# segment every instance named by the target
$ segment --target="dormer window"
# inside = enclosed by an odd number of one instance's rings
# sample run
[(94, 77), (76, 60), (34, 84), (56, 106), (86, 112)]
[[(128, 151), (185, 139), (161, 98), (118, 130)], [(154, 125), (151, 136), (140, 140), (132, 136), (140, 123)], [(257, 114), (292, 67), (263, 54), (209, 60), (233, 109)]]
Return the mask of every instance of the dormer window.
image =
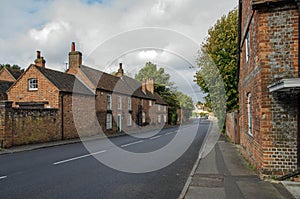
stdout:
[(28, 89), (29, 91), (33, 91), (38, 90), (38, 82), (37, 78), (31, 78), (33, 79), (29, 79), (28, 82)]

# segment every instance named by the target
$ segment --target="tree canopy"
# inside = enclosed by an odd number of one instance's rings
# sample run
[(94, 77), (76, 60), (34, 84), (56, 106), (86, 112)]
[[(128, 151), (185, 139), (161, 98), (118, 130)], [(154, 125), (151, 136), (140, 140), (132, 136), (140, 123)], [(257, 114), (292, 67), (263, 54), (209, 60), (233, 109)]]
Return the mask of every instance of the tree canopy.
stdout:
[(148, 78), (152, 78), (156, 84), (162, 85), (165, 86), (170, 86), (174, 85), (174, 83), (170, 81), (170, 75), (166, 73), (165, 72), (163, 68), (161, 68), (157, 69), (157, 65), (154, 64), (150, 62), (147, 62), (143, 68), (135, 75), (135, 79), (141, 82), (145, 79)]
[[(209, 85), (210, 87), (214, 86), (217, 87), (220, 82), (216, 82), (215, 83), (213, 79), (209, 84), (205, 79), (205, 74), (207, 77), (215, 78), (210, 74), (214, 73), (212, 67), (208, 66), (207, 62), (208, 58), (212, 61), (217, 68), (223, 82), (226, 94), (226, 110), (229, 111), (234, 110), (238, 108), (238, 96), (237, 73), (237, 49), (238, 27), (238, 10), (234, 9), (228, 13), (228, 15), (221, 17), (216, 23), (208, 32), (208, 37), (205, 42), (201, 46), (201, 50), (199, 51), (198, 62), (200, 69), (196, 74), (196, 81), (203, 91), (208, 94), (205, 99), (206, 99), (206, 103), (209, 107), (213, 107), (212, 102), (217, 99), (212, 100), (212, 98), (216, 97), (219, 93), (212, 91), (214, 89), (209, 90)], [(202, 72), (204, 68), (207, 72)]]
[(23, 71), (25, 70), (20, 68), (22, 67), (18, 67), (20, 66), (13, 64), (15, 65), (5, 64), (0, 64), (0, 70), (5, 67), (14, 69), (22, 71)]
[(163, 68), (159, 68), (154, 64), (150, 62), (147, 62), (143, 68), (135, 75), (135, 79), (141, 82), (145, 79), (147, 78), (151, 78), (155, 81), (154, 88), (155, 92), (157, 92), (164, 100), (169, 106), (168, 111), (168, 115), (169, 121), (167, 121), (171, 124), (176, 124), (178, 115), (177, 114), (177, 110), (180, 106), (181, 107), (183, 114), (183, 118), (186, 119), (190, 117), (192, 113), (193, 107), (194, 109), (192, 98), (178, 91), (173, 87), (174, 83), (170, 81), (170, 75), (166, 73), (165, 72)]

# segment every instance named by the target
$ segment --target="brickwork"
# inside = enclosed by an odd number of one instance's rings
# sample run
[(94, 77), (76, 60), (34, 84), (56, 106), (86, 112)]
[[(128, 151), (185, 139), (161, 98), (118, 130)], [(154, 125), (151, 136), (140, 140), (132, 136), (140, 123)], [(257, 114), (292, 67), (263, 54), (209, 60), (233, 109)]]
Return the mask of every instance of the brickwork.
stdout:
[(12, 75), (4, 68), (0, 71), (0, 80), (4, 81), (8, 81), (12, 82), (16, 81)]
[(233, 143), (238, 144), (240, 143), (240, 136), (238, 126), (238, 115), (237, 111), (235, 111), (226, 114), (226, 130), (225, 130), (227, 135)]
[[(252, 11), (251, 0), (243, 1), (242, 23), (242, 45), (239, 90), (240, 112), (239, 121), (241, 141), (240, 140), (244, 155), (249, 159), (251, 163), (257, 167), (262, 177), (279, 176), (297, 169), (297, 101), (293, 94), (286, 94), (270, 93), (268, 87), (271, 84), (283, 78), (298, 77), (298, 11), (295, 3), (275, 6), (271, 6)], [(248, 117), (248, 94), (251, 93), (251, 101), (250, 105), (252, 126), (252, 133), (249, 134)], [(247, 29), (249, 34), (250, 46), (249, 59), (247, 62), (246, 53), (247, 39), (246, 41)]]
[[(24, 73), (22, 78), (18, 81), (7, 91), (8, 95), (8, 99), (9, 101), (13, 101), (13, 107), (19, 107), (15, 104), (18, 102), (48, 102), (47, 106), (51, 108), (58, 108), (59, 106), (59, 90), (44, 76), (32, 65), (31, 65)], [(36, 90), (29, 90), (28, 85), (28, 80), (33, 78), (37, 78), (38, 80), (38, 89)]]

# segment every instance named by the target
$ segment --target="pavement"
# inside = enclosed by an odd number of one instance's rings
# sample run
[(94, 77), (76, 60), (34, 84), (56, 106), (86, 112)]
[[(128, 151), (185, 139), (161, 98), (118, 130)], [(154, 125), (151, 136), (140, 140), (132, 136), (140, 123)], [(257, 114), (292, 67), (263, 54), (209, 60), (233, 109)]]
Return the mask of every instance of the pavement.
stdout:
[(300, 182), (278, 181), (264, 181), (260, 180), (257, 174), (250, 168), (245, 160), (241, 155), (237, 146), (229, 142), (225, 136), (221, 135), (217, 143), (210, 152), (204, 157), (200, 155), (198, 161), (196, 162), (185, 187), (180, 197), (178, 198), (191, 199), (221, 199), (225, 198), (232, 199), (285, 199), (300, 198)]

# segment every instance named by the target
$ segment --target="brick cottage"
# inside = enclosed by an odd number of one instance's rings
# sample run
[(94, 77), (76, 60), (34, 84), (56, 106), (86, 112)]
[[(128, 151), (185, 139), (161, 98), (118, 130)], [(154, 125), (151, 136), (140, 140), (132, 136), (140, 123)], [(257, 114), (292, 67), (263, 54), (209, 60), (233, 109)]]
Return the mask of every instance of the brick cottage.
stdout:
[(299, 151), (300, 153), (299, 136), (300, 129), (299, 94), (300, 85), (299, 72), (299, 10), (300, 2), (296, 0), (239, 0), (239, 47), (240, 51), (239, 82), (239, 116), (240, 142), (245, 156), (258, 170), (262, 178), (267, 177), (278, 177), (298, 170), (300, 166)]
[[(161, 128), (168, 122), (168, 106), (160, 96), (154, 92), (154, 83), (152, 79), (147, 79), (141, 83), (125, 75), (121, 62), (118, 71), (114, 76), (84, 65), (82, 65), (82, 53), (75, 50), (75, 44), (73, 41), (69, 57), (69, 68), (65, 73), (47, 68), (45, 60), (38, 50), (35, 64), (30, 65), (26, 70), (12, 85), (7, 91), (7, 95), (8, 101), (1, 101), (2, 105), (0, 108), (0, 140), (1, 147), (8, 147), (16, 145), (57, 140), (62, 139), (68, 139), (78, 137), (78, 132), (84, 132), (84, 136), (92, 135), (103, 133), (110, 135), (117, 132), (122, 133), (136, 130), (144, 127), (151, 128)], [(74, 113), (80, 113), (80, 119), (75, 121)]]

